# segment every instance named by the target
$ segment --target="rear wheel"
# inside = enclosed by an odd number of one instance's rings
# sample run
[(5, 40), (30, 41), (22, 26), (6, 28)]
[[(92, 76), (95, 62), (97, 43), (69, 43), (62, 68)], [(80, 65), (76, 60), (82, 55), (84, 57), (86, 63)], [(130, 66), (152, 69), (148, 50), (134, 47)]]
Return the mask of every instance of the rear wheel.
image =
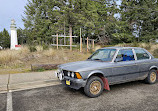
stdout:
[(101, 94), (103, 91), (104, 84), (101, 78), (100, 78), (96, 76), (93, 76), (89, 78), (85, 87), (84, 86), (84, 91), (87, 96), (92, 97), (93, 97), (93, 98), (98, 96), (101, 95)]
[(154, 84), (156, 82), (157, 78), (157, 74), (156, 70), (151, 70), (148, 75), (146, 79), (145, 80), (146, 83), (150, 84)]

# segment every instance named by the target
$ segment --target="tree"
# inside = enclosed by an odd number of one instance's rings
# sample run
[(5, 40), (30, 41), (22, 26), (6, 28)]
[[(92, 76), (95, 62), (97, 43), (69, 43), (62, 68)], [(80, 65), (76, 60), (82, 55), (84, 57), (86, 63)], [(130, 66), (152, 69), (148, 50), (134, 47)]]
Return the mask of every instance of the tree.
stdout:
[(25, 29), (18, 28), (17, 31), (18, 43), (22, 45), (27, 43), (27, 38), (28, 40), (27, 35), (27, 30)]
[(2, 46), (4, 48), (9, 48), (10, 46), (10, 36), (7, 30), (4, 28), (5, 29), (1, 32), (0, 33), (0, 46)]
[(3, 34), (4, 33), (0, 32), (0, 44), (1, 48), (3, 44)]
[(110, 6), (105, 3), (114, 4), (116, 5), (115, 0), (111, 1), (107, 0), (100, 0), (96, 1), (90, 0), (29, 0), (28, 4), (25, 7), (25, 17), (23, 17), (24, 24), (26, 29), (29, 33), (30, 35), (28, 36), (30, 41), (37, 41), (38, 43), (43, 42), (47, 44), (49, 44), (51, 40), (51, 35), (55, 35), (56, 33), (60, 34), (69, 35), (67, 34), (75, 35), (79, 35), (80, 26), (81, 28), (82, 26), (82, 30), (83, 34), (82, 37), (88, 37), (96, 39), (99, 38), (100, 42), (104, 43), (109, 44), (113, 36), (112, 33), (114, 33), (114, 22), (116, 21), (114, 15), (116, 12), (117, 7), (113, 5), (114, 6)]
[(126, 29), (125, 32), (128, 35), (134, 35), (138, 42), (139, 41), (148, 42), (152, 39), (154, 39), (158, 38), (158, 32), (157, 34), (158, 25), (158, 21), (157, 14), (156, 10), (158, 10), (158, 4), (157, 0), (141, 0), (132, 1), (126, 0), (122, 0), (121, 13), (121, 20), (119, 21), (123, 22), (122, 21), (126, 23), (126, 24), (129, 28)]

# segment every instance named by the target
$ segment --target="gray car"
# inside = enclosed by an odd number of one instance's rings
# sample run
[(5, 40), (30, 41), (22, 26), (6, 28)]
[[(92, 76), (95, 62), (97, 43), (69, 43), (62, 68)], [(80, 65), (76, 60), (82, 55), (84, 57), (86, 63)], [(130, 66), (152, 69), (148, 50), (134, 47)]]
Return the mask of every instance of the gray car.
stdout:
[(58, 71), (56, 74), (63, 84), (71, 88), (76, 89), (83, 87), (84, 89), (85, 94), (90, 97), (96, 97), (100, 95), (103, 91), (103, 89), (111, 90), (110, 89), (109, 85), (124, 83), (126, 82), (140, 80), (145, 80), (146, 83), (153, 84), (156, 82), (157, 78), (158, 63), (158, 59), (154, 58), (148, 51), (142, 48), (134, 47), (105, 47), (107, 48), (102, 48), (95, 51), (87, 60), (83, 61), (74, 62), (63, 64), (58, 66)]

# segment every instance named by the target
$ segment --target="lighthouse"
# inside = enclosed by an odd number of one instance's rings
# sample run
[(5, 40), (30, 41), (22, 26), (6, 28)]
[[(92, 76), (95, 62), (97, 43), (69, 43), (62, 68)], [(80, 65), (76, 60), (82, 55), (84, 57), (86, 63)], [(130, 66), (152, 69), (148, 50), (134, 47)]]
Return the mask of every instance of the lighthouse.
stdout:
[(20, 48), (16, 46), (18, 46), (17, 35), (17, 33), (15, 21), (13, 18), (11, 21), (11, 27), (10, 25), (11, 33), (11, 37), (10, 41), (11, 39), (10, 43), (11, 41), (10, 49), (15, 49), (16, 50)]

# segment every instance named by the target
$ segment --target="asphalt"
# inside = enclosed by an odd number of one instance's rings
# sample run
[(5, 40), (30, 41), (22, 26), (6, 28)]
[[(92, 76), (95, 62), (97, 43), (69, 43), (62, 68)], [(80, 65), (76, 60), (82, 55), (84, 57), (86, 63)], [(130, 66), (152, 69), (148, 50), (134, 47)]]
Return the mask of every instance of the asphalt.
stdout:
[(7, 94), (0, 94), (0, 111), (6, 111), (6, 107), (7, 99)]
[[(135, 81), (137, 82), (133, 82), (122, 84), (110, 86), (111, 90), (111, 91), (104, 91), (101, 96), (100, 96), (96, 98), (90, 98), (85, 95), (83, 91), (83, 89), (78, 90), (74, 90), (61, 85), (49, 86), (50, 87), (39, 88), (28, 90), (13, 92), (12, 91), (13, 109), (15, 111), (121, 111), (142, 111), (140, 110), (147, 111), (157, 111), (158, 107), (158, 81), (156, 84), (150, 85), (143, 83), (145, 82), (139, 81)], [(4, 100), (4, 102), (0, 101), (0, 107), (4, 110), (6, 106), (4, 98), (7, 95), (3, 94), (5, 95), (0, 96), (0, 100)]]
[[(17, 91), (11, 92), (12, 98), (8, 99), (7, 94), (7, 93), (0, 94), (0, 111), (6, 111), (8, 105), (9, 106), (14, 109), (12, 110), (14, 111), (130, 111), (142, 111), (140, 110), (147, 111), (157, 111), (158, 109), (158, 81), (157, 83), (152, 85), (146, 84), (144, 82), (140, 81), (134, 81), (136, 82), (132, 82), (116, 85), (110, 86), (111, 90), (109, 91), (104, 90), (101, 96), (100, 96), (96, 98), (90, 98), (88, 97), (84, 94), (83, 89), (78, 90), (74, 90), (69, 88), (62, 85), (56, 85), (45, 87), (26, 90), (21, 91)], [(7, 100), (13, 100), (8, 102)]]

